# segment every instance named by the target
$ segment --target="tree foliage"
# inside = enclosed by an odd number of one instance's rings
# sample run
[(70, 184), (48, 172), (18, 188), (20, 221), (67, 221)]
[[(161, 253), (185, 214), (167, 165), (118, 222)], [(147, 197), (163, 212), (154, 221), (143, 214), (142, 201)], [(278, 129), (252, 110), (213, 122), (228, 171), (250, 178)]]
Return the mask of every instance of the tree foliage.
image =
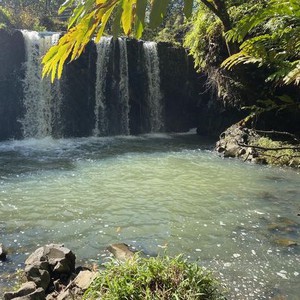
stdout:
[[(55, 26), (54, 22), (59, 23), (59, 21), (55, 19), (57, 16), (57, 12), (59, 7), (63, 2), (65, 0), (2, 0), (0, 3), (0, 25), (2, 22), (2, 27), (6, 27), (8, 29), (13, 29), (20, 28), (24, 29), (41, 31), (46, 30), (55, 30), (60, 29), (64, 26)], [(10, 19), (3, 19), (5, 14)]]
[[(62, 13), (67, 9), (73, 8), (73, 13), (69, 21), (68, 32), (62, 37), (57, 45), (51, 48), (43, 60), (44, 67), (43, 72), (43, 76), (51, 75), (52, 81), (57, 75), (59, 79), (62, 73), (63, 65), (71, 54), (71, 60), (78, 58), (86, 45), (93, 37), (97, 43), (103, 34), (109, 19), (113, 16), (113, 20), (112, 31), (114, 36), (118, 36), (121, 27), (125, 35), (129, 35), (137, 38), (141, 37), (147, 22), (151, 28), (157, 27), (162, 21), (168, 10), (171, 0), (83, 0), (79, 2), (75, 0), (66, 0), (58, 11)], [(232, 29), (227, 7), (225, 2), (221, 0), (201, 0), (201, 2), (219, 18), (225, 31)], [(183, 0), (183, 9), (186, 17), (190, 17), (196, 2), (195, 0)], [(229, 54), (235, 53), (233, 43), (229, 42), (227, 46)]]
[(272, 0), (266, 6), (259, 9), (255, 14), (246, 15), (236, 24), (234, 28), (226, 33), (226, 39), (229, 41), (236, 41), (241, 43), (240, 51), (224, 61), (222, 65), (229, 69), (233, 68), (236, 64), (256, 64), (260, 67), (262, 66), (270, 70), (266, 81), (274, 81), (278, 84), (289, 84), (293, 83), (300, 84), (300, 2), (297, 0)]

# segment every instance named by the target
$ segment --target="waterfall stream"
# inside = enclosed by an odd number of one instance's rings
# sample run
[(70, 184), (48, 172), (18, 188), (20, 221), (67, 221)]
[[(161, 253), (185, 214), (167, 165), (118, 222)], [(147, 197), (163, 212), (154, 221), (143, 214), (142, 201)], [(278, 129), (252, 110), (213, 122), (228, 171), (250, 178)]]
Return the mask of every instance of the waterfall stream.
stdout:
[(145, 63), (147, 75), (148, 83), (148, 92), (147, 99), (149, 116), (150, 130), (152, 132), (158, 132), (163, 129), (162, 106), (162, 94), (160, 88), (160, 78), (159, 59), (157, 49), (157, 44), (154, 42), (145, 42), (143, 45), (145, 59)]
[(59, 84), (58, 82), (52, 85), (49, 78), (42, 79), (41, 74), (42, 71), (41, 58), (47, 51), (50, 47), (58, 41), (59, 35), (58, 33), (47, 33), (42, 35), (37, 32), (24, 30), (22, 33), (24, 38), (26, 55), (25, 70), (25, 77), (23, 82), (24, 92), (24, 97), (23, 101), (25, 109), (24, 119), (20, 120), (22, 125), (23, 135), (26, 138), (31, 137), (40, 138), (52, 135), (52, 126), (55, 115), (59, 115), (59, 106), (61, 96), (59, 90)]
[[(76, 121), (68, 121), (70, 117), (76, 115), (76, 108), (72, 106), (70, 112), (66, 113), (66, 105), (70, 106), (71, 101), (76, 101), (69, 91), (70, 85), (56, 81), (53, 85), (48, 78), (42, 79), (41, 74), (42, 70), (41, 59), (50, 47), (58, 41), (59, 33), (44, 33), (32, 32), (24, 30), (22, 33), (24, 38), (26, 59), (25, 64), (25, 73), (23, 81), (24, 96), (23, 98), (24, 114), (20, 121), (24, 138), (41, 138), (49, 136), (59, 137), (69, 135), (64, 132), (64, 124), (69, 124), (70, 131), (76, 134), (80, 129)], [(85, 106), (92, 105), (90, 111), (88, 107), (86, 116), (94, 119), (91, 125), (90, 131), (93, 136), (130, 135), (130, 122), (129, 117), (132, 102), (137, 105), (134, 99), (129, 92), (135, 89), (129, 79), (133, 76), (129, 67), (127, 45), (127, 39), (119, 38), (114, 42), (111, 37), (102, 37), (100, 41), (96, 46), (96, 54), (95, 59), (89, 58), (89, 63), (95, 64), (94, 94), (82, 94), (81, 99), (93, 99)], [(140, 95), (144, 95), (145, 100), (141, 100), (139, 105), (143, 106), (145, 126), (139, 125), (142, 133), (164, 131), (162, 95), (160, 87), (160, 74), (157, 44), (153, 42), (143, 42), (143, 51), (142, 72), (137, 75), (145, 79), (145, 83), (141, 83)], [(86, 68), (78, 62), (79, 68)], [(88, 70), (93, 68), (89, 65)]]
[(128, 68), (127, 49), (126, 40), (124, 39), (119, 38), (118, 40), (120, 52), (120, 73), (119, 92), (120, 106), (121, 114), (120, 119), (121, 117), (121, 134), (127, 135), (130, 133), (129, 126), (129, 81)]
[(108, 130), (108, 121), (106, 103), (106, 84), (108, 69), (109, 60), (109, 56), (111, 49), (111, 45), (112, 37), (102, 37), (100, 41), (97, 45), (97, 61), (96, 78), (95, 101), (95, 127), (93, 131), (93, 136), (102, 136), (107, 134)]

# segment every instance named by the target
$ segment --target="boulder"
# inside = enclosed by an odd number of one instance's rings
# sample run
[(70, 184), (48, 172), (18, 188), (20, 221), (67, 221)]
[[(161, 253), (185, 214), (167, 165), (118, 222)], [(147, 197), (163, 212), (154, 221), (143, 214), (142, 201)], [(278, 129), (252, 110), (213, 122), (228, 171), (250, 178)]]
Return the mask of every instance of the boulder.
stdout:
[(87, 270), (83, 271), (81, 271), (77, 276), (74, 281), (74, 284), (79, 288), (84, 291), (87, 290), (87, 289), (98, 274), (97, 272), (94, 272)]
[(9, 300), (23, 297), (27, 296), (36, 291), (37, 287), (35, 283), (31, 281), (23, 284), (22, 285), (19, 290), (18, 290), (15, 292), (9, 292), (4, 294), (4, 300)]
[(50, 274), (47, 269), (42, 266), (46, 264), (44, 263), (43, 263), (39, 265), (32, 265), (26, 266), (25, 271), (26, 276), (27, 280), (35, 282), (38, 287), (42, 287), (45, 291), (47, 289), (51, 281)]
[(3, 245), (3, 244), (0, 243), (0, 261), (2, 261), (6, 260), (7, 255), (7, 251)]
[(219, 153), (223, 155), (224, 157), (241, 158), (241, 159), (257, 163), (262, 162), (258, 158), (257, 151), (252, 147), (248, 145), (250, 144), (259, 138), (259, 135), (253, 130), (245, 127), (237, 123), (230, 127), (220, 135), (220, 138), (216, 145), (215, 150)]
[(43, 247), (39, 248), (32, 254), (28, 258), (25, 262), (26, 266), (31, 265), (40, 267), (42, 262), (46, 262), (48, 265), (48, 267), (43, 266), (42, 269), (47, 270), (49, 267), (51, 271), (58, 273), (67, 273), (75, 271), (75, 263), (76, 257), (72, 251), (62, 245), (54, 244), (50, 244)]
[(112, 253), (115, 257), (116, 259), (124, 261), (124, 260), (132, 258), (134, 256), (135, 252), (131, 250), (129, 246), (128, 245), (123, 243), (118, 243), (120, 244), (112, 244), (109, 246), (108, 246), (107, 250)]

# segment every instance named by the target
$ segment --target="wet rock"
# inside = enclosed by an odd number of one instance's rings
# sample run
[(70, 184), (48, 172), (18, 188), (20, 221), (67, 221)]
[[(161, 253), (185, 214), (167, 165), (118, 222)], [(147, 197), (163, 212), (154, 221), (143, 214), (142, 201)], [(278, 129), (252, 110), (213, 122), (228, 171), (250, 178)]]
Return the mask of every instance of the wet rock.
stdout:
[[(80, 267), (75, 270), (75, 256), (72, 251), (62, 245), (51, 244), (39, 248), (26, 259), (25, 266), (25, 274), (28, 281), (23, 285), (19, 291), (5, 294), (5, 300), (68, 300), (81, 299), (85, 291), (90, 285), (93, 280), (97, 276), (98, 272), (94, 272), (86, 268)], [(129, 250), (128, 250), (124, 256), (129, 256)], [(121, 250), (122, 246), (119, 247)]]
[(135, 252), (131, 250), (129, 246), (128, 245), (123, 243), (118, 243), (120, 244), (112, 244), (109, 246), (108, 246), (107, 250), (112, 253), (115, 257), (116, 259), (124, 261), (124, 260), (132, 258), (134, 256)]
[(27, 296), (31, 294), (36, 291), (37, 287), (35, 283), (31, 281), (32, 282), (27, 282), (23, 284), (19, 290), (15, 292), (9, 292), (4, 294), (4, 300), (9, 300), (22, 297)]
[(275, 240), (274, 238), (274, 243), (279, 246), (285, 247), (289, 247), (296, 246), (298, 245), (296, 241), (285, 238), (276, 238)]
[(218, 142), (217, 142), (215, 150), (221, 154), (225, 157), (240, 158), (246, 161), (256, 162), (260, 162), (258, 158), (258, 155), (254, 148), (253, 148), (248, 145), (259, 138), (259, 136), (254, 130), (243, 127), (238, 124), (234, 124), (221, 134)]
[(27, 280), (35, 282), (38, 287), (42, 287), (45, 291), (47, 289), (50, 283), (50, 273), (45, 269), (35, 265), (30, 265), (25, 268), (25, 272)]
[(7, 251), (3, 245), (3, 244), (0, 243), (0, 261), (5, 261), (7, 256)]
[(73, 272), (75, 269), (75, 262), (76, 258), (72, 251), (62, 245), (50, 244), (43, 247), (39, 248), (32, 254), (28, 258), (25, 262), (26, 266), (31, 265), (40, 266), (42, 262), (46, 262), (51, 270), (58, 273), (64, 273)]
[(297, 234), (300, 228), (300, 224), (290, 219), (281, 217), (275, 220), (277, 221), (268, 225), (268, 230), (272, 232), (275, 232), (289, 234)]

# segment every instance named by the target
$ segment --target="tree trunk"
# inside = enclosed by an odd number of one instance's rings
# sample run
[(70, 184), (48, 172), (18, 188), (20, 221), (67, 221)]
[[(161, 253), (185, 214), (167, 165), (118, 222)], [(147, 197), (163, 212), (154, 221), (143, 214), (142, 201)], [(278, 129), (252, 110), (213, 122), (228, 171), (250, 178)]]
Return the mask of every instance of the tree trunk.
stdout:
[[(225, 1), (219, 0), (213, 0), (213, 2), (209, 2), (208, 0), (201, 0), (202, 3), (220, 19), (223, 25), (224, 31), (224, 33), (232, 29), (232, 25), (230, 19), (225, 3)], [(238, 52), (239, 51), (239, 47), (237, 43), (230, 42), (226, 41), (227, 48), (229, 56)]]

